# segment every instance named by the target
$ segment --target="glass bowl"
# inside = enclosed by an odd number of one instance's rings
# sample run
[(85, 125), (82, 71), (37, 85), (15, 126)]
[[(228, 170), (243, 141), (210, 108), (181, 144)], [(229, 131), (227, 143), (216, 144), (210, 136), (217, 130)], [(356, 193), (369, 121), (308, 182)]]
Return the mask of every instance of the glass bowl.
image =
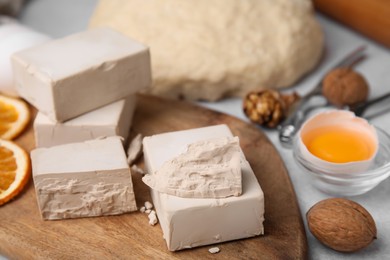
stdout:
[(295, 159), (298, 164), (309, 176), (313, 185), (320, 190), (333, 195), (346, 196), (353, 196), (363, 194), (374, 188), (376, 186), (390, 175), (390, 136), (384, 131), (377, 127), (374, 127), (377, 133), (379, 145), (377, 153), (375, 157), (372, 161), (367, 170), (360, 172), (338, 173), (330, 172), (326, 169), (309, 161), (304, 157), (300, 146), (298, 145), (300, 136), (299, 133), (295, 137), (293, 145), (293, 154)]

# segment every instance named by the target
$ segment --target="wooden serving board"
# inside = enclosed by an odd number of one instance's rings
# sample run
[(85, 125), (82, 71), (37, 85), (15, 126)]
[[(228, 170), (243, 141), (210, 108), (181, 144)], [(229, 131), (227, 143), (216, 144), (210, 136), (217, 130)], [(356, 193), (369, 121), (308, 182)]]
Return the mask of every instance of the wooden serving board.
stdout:
[[(159, 225), (150, 226), (146, 214), (138, 212), (115, 216), (48, 221), (41, 221), (32, 180), (28, 185), (24, 192), (15, 199), (0, 208), (0, 254), (15, 259), (173, 259), (206, 259), (210, 258), (227, 259), (305, 259), (307, 255), (307, 243), (304, 228), (294, 190), (285, 167), (278, 153), (268, 139), (258, 128), (228, 115), (208, 110), (186, 102), (168, 100), (155, 97), (140, 95), (133, 123), (132, 134), (141, 133), (145, 136), (171, 131), (188, 129), (226, 123), (235, 135), (240, 136), (240, 144), (262, 187), (265, 195), (265, 236), (227, 242), (217, 245), (222, 251), (215, 255), (209, 253), (208, 249), (213, 246), (207, 246), (176, 252), (168, 251)], [(142, 182), (140, 174), (133, 174), (134, 187), (138, 206), (142, 205), (147, 200), (151, 200), (148, 189)], [(33, 130), (31, 126), (16, 142), (29, 151), (34, 148)], [(138, 163), (142, 166), (142, 160)]]

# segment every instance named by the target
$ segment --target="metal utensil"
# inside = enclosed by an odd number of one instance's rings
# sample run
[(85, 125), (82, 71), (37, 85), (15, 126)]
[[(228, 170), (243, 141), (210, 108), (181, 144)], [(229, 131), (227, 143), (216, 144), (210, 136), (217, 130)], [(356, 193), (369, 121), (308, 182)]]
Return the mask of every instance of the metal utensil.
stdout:
[(363, 115), (366, 110), (367, 109), (373, 105), (378, 103), (389, 98), (390, 97), (390, 93), (389, 93), (382, 95), (367, 102), (359, 104), (355, 106), (349, 107), (349, 110), (355, 113), (356, 116), (363, 116)]
[[(314, 88), (300, 99), (294, 106), (287, 117), (278, 127), (279, 136), (279, 140), (284, 148), (291, 148), (293, 138), (303, 121), (306, 115), (307, 111), (303, 110), (304, 104), (308, 101), (314, 96), (321, 95), (322, 83), (322, 78)], [(365, 46), (361, 46), (349, 54), (337, 64), (331, 68), (331, 70), (342, 67), (352, 67), (366, 57), (364, 52), (366, 48)]]

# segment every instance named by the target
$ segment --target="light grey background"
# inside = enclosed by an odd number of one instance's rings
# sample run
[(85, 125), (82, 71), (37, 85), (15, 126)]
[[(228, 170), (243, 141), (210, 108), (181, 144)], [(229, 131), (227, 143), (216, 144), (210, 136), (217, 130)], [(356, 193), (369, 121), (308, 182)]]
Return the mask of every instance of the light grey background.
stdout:
[[(341, 57), (355, 48), (363, 44), (367, 45), (369, 58), (358, 66), (357, 70), (365, 76), (371, 85), (371, 98), (390, 91), (390, 51), (368, 39), (321, 15), (317, 15), (326, 36), (326, 50), (324, 58), (318, 68), (291, 89), (303, 94), (309, 91), (332, 65), (336, 63)], [(54, 37), (61, 37), (87, 28), (89, 18), (97, 1), (93, 0), (69, 0), (65, 1), (57, 0), (30, 0), (20, 16), (21, 22), (37, 30)], [(390, 179), (387, 179), (374, 189), (363, 195), (350, 198), (363, 205), (372, 215), (376, 221), (378, 232), (378, 239), (366, 249), (352, 254), (344, 254), (333, 251), (323, 246), (307, 231), (310, 258), (315, 259), (390, 259)], [(330, 196), (322, 193), (311, 186), (306, 177), (294, 162), (291, 150), (280, 147), (275, 130), (263, 130), (280, 153), (288, 170), (295, 189), (303, 217), (311, 206), (317, 202)], [(203, 106), (230, 114), (247, 121), (241, 109), (241, 99), (234, 98), (212, 103), (199, 103)], [(372, 119), (371, 122), (390, 133), (390, 113)], [(379, 107), (390, 107), (390, 103), (386, 102)]]

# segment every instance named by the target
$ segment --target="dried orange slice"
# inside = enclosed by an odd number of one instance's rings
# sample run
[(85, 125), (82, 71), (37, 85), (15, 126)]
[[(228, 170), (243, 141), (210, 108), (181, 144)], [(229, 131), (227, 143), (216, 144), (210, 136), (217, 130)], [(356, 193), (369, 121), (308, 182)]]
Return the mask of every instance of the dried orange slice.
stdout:
[(21, 192), (28, 180), (30, 175), (30, 160), (28, 154), (20, 147), (11, 141), (3, 140), (0, 139), (0, 206), (7, 202)]
[(30, 119), (30, 112), (28, 107), (26, 103), (22, 100), (8, 97), (0, 95), (0, 138), (3, 139), (10, 140), (14, 138), (22, 132), (26, 127)]

